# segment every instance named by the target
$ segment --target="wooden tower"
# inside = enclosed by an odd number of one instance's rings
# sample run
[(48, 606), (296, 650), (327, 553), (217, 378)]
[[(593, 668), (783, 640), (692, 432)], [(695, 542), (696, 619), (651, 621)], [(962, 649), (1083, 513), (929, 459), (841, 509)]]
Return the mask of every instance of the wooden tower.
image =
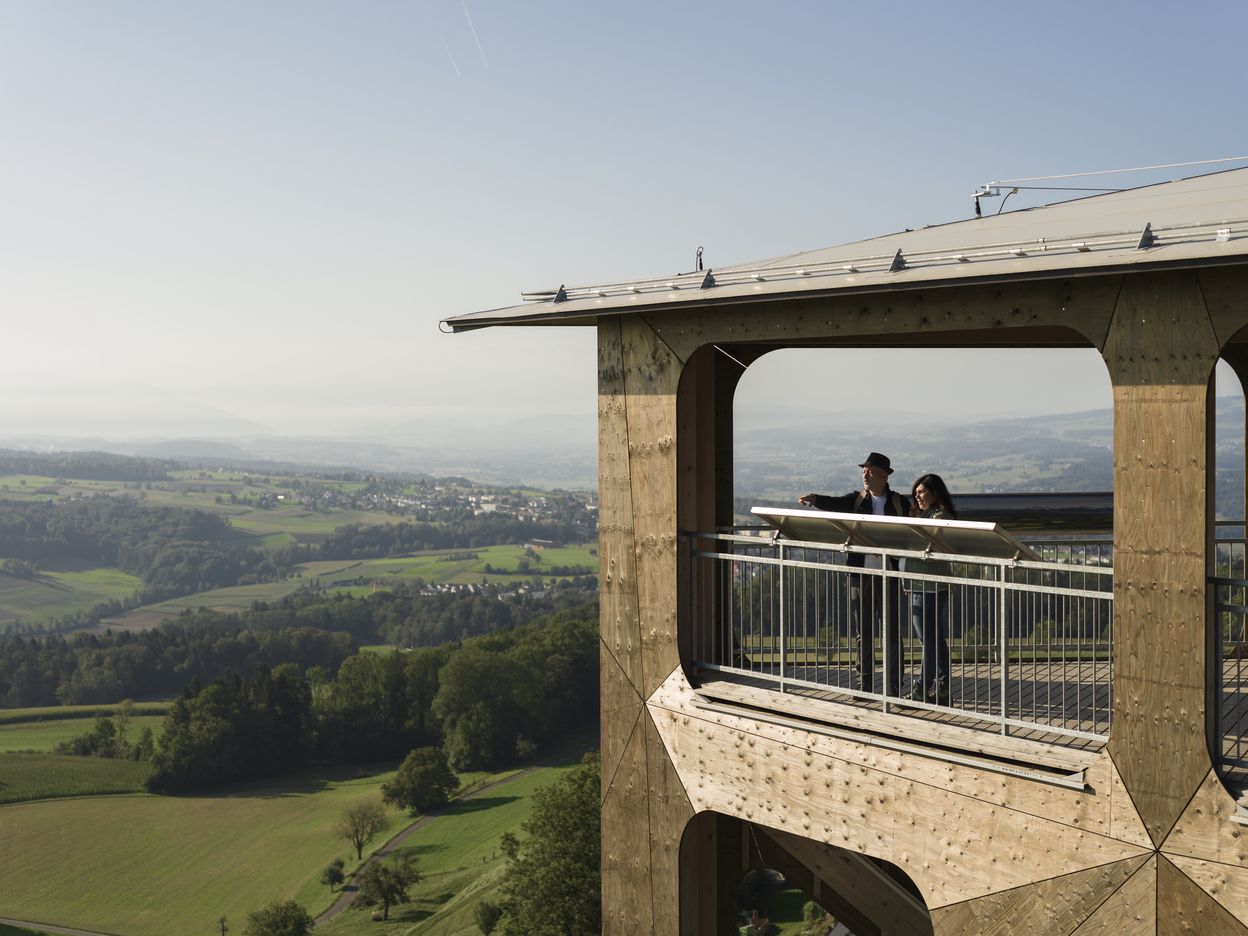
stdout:
[[(535, 296), (525, 305), (447, 320), (454, 331), (504, 324), (583, 324), (597, 328), (601, 514), (601, 644), (602, 854), (604, 933), (713, 934), (734, 932), (732, 887), (746, 867), (761, 862), (785, 872), (859, 933), (1248, 934), (1248, 836), (1217, 766), (1221, 748), (1213, 595), (1212, 374), (1220, 357), (1248, 381), (1248, 174), (1241, 170), (915, 231), (754, 265)], [(851, 347), (1094, 347), (1101, 352), (1113, 386), (1114, 444), (1112, 723), (1105, 745), (1087, 756), (1076, 784), (1054, 784), (976, 754), (949, 758), (948, 745), (917, 733), (904, 745), (878, 742), (869, 722), (853, 731), (825, 730), (821, 713), (771, 718), (767, 702), (706, 703), (693, 662), (693, 582), (681, 534), (732, 524), (732, 404), (741, 366), (776, 348)]]

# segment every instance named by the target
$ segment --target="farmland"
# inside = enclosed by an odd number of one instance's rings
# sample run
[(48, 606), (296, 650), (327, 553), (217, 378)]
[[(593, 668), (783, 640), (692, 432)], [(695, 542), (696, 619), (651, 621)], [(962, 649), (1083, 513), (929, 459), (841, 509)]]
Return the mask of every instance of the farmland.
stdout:
[[(55, 744), (67, 742), (92, 730), (95, 724), (95, 717), (81, 717), (79, 718), (21, 722), (0, 724), (0, 754), (23, 751), (51, 752)], [(129, 724), (129, 737), (132, 741), (146, 728), (150, 728), (156, 738), (160, 734), (164, 720), (163, 716), (149, 715), (132, 718)], [(4, 779), (4, 760), (0, 756), (0, 782)]]
[[(596, 573), (598, 564), (596, 543), (545, 549), (535, 564), (521, 546), (501, 545), (468, 550), (436, 550), (409, 556), (384, 559), (312, 561), (295, 567), (295, 577), (279, 582), (215, 589), (167, 601), (147, 605), (105, 622), (105, 626), (129, 628), (151, 627), (188, 610), (207, 609), (225, 612), (246, 611), (255, 602), (274, 602), (308, 585), (360, 595), (405, 585), (478, 585), (487, 583), (505, 586), (525, 583), (535, 574), (551, 580), (542, 570), (553, 568), (581, 568)], [(522, 562), (531, 563), (528, 575), (520, 572)]]
[[(334, 857), (348, 858), (348, 872), (354, 864), (352, 850), (330, 830), (346, 804), (375, 796), (392, 771), (359, 776), (354, 768), (319, 768), (274, 781), (244, 786), (211, 796), (167, 797), (140, 795), (40, 802), (0, 807), (0, 838), (25, 860), (0, 864), (0, 916), (144, 936), (167, 936), (211, 931), (221, 914), (241, 923), (247, 913), (275, 899), (296, 899), (314, 913), (325, 909), (335, 896), (318, 880), (321, 869)], [(545, 768), (461, 806), (417, 832), (406, 844), (420, 859), (427, 881), (419, 886), (429, 909), (446, 893), (446, 912), (468, 902), (448, 896), (487, 872), (495, 873), (502, 859), (494, 857), (500, 833), (517, 830), (527, 813), (534, 787), (552, 780), (562, 768)], [(391, 809), (389, 837), (412, 820)], [(460, 781), (467, 786), (494, 778), (483, 774), (463, 774)], [(365, 915), (355, 911), (341, 916), (344, 926)], [(354, 932), (335, 924), (324, 932)], [(456, 932), (437, 927), (419, 932)], [(173, 895), (180, 899), (153, 899), (154, 895)]]

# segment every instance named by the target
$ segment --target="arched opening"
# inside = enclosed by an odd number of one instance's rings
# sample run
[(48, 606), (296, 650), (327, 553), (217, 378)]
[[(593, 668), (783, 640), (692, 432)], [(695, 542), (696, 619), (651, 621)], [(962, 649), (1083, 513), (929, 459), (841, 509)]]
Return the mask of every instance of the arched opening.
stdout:
[[(1108, 373), (1100, 353), (1091, 347), (1000, 348), (726, 348), (713, 348), (715, 365), (736, 368), (730, 411), (730, 473), (717, 460), (717, 497), (730, 486), (731, 510), (718, 509), (715, 537), (699, 538), (691, 551), (689, 660), (706, 672), (817, 701), (833, 701), (1086, 752), (1099, 750), (1109, 736), (1112, 692), (1112, 551), (1113, 405)], [(851, 497), (863, 485), (861, 464), (870, 452), (888, 455), (897, 493), (909, 498), (915, 478), (933, 472), (945, 480), (962, 519), (997, 523), (1018, 551), (979, 556), (970, 550), (864, 547), (833, 542), (792, 546), (769, 537), (751, 512), (754, 507), (797, 508), (800, 495), (815, 492)], [(993, 757), (1025, 759), (1035, 751), (979, 739), (973, 743)], [(1079, 770), (1076, 760), (1051, 765), (1057, 774)], [(899, 500), (886, 513), (909, 512)]]
[(758, 936), (783, 933), (792, 936), (882, 936), (929, 936), (933, 931), (931, 917), (918, 886), (904, 870), (891, 862), (718, 813), (702, 812), (689, 821), (681, 841), (681, 933), (731, 932)]
[(1245, 410), (1244, 381), (1248, 376), (1248, 344), (1241, 344), (1248, 336), (1248, 330), (1243, 330), (1224, 348), (1213, 378), (1211, 392), (1214, 415), (1214, 456), (1209, 469), (1214, 490), (1215, 546), (1212, 557), (1213, 611), (1211, 619), (1214, 720), (1212, 753), (1222, 781), (1237, 798), (1248, 789), (1248, 542), (1245, 524)]

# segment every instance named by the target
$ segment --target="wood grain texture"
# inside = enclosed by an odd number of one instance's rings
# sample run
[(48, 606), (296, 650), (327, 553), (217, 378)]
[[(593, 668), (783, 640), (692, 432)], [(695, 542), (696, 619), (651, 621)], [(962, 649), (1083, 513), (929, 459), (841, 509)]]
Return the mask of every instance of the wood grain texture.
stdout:
[(1157, 859), (1154, 854), (1119, 889), (1109, 896), (1091, 916), (1075, 930), (1072, 936), (1154, 936), (1157, 930)]
[(1240, 266), (1203, 268), (1196, 275), (1220, 346), (1224, 346), (1243, 328), (1248, 325), (1248, 267)]
[(603, 933), (622, 936), (653, 933), (646, 754), (644, 726), (639, 725), (631, 735), (602, 805), (602, 848), (601, 861), (602, 883)]
[[(816, 841), (867, 854), (895, 863), (919, 886), (930, 909), (1143, 854), (1142, 848), (1041, 816), (957, 793), (934, 772), (926, 783), (905, 776), (909, 754), (887, 759), (879, 749), (760, 723), (749, 718), (664, 708), (665, 693), (657, 693), (647, 704), (695, 809), (716, 811)], [(1021, 780), (1037, 788), (1045, 784)], [(1017, 786), (1021, 778), (1007, 778)]]
[(676, 614), (677, 588), (676, 467), (676, 392), (681, 363), (643, 321), (626, 320), (621, 325), (628, 425), (629, 472), (632, 489), (638, 612), (640, 620), (643, 664), (641, 694), (646, 698), (679, 663)]
[(1248, 931), (1232, 914), (1219, 904), (1164, 856), (1159, 856), (1157, 875), (1157, 933), (1161, 936), (1244, 936)]
[(1082, 830), (1109, 836), (1150, 851), (1153, 847), (1129, 797), (1105, 753), (1087, 769), (1085, 791), (1078, 791), (876, 747), (865, 741), (858, 743), (764, 723), (748, 717), (736, 717), (697, 709), (696, 696), (683, 673), (677, 672), (650, 698), (649, 706), (660, 708), (683, 720), (697, 718), (707, 732), (721, 732), (726, 745), (741, 732), (755, 733), (789, 746), (910, 781), (930, 785), (982, 802)]
[(816, 342), (849, 344), (866, 339), (896, 338), (898, 344), (922, 347), (942, 336), (980, 331), (983, 343), (1003, 343), (1002, 330), (1052, 328), (1071, 331), (1098, 348), (1103, 343), (1121, 281), (1120, 275), (1073, 280), (938, 288), (841, 297), (769, 301), (707, 309), (681, 309), (664, 312), (647, 312), (647, 317), (674, 352), (686, 361), (697, 348), (711, 343), (762, 342), (779, 346)]
[(1248, 831), (1231, 820), (1236, 811), (1236, 804), (1219, 779), (1215, 770), (1211, 768), (1162, 846), (1162, 852), (1170, 856), (1182, 856), (1201, 860), (1248, 867)]
[(1027, 933), (1036, 936), (1067, 936), (1085, 921), (1149, 859), (1143, 856), (1088, 869), (961, 903), (933, 911), (932, 917), (937, 933), (971, 936), (1003, 936), (1014, 933)]
[(837, 893), (848, 897), (858, 912), (882, 933), (899, 936), (929, 936), (933, 933), (932, 920), (925, 906), (870, 859), (858, 853), (820, 843), (779, 830), (763, 829), (765, 833), (798, 861), (809, 869)]
[(604, 643), (600, 640), (600, 720), (602, 796), (605, 800), (607, 791), (616, 773), (630, 737), (636, 729), (643, 710), (642, 700)]
[(642, 653), (637, 605), (632, 485), (630, 475), (627, 414), (621, 327), (618, 321), (608, 320), (598, 327), (598, 402), (599, 434), (600, 624), (602, 640), (639, 693), (643, 683)]
[(656, 933), (678, 933), (680, 924), (680, 857), (681, 839), (694, 811), (649, 714), (643, 715), (643, 729), (646, 737), (649, 817), (649, 843), (654, 926)]
[(1125, 278), (1103, 351), (1114, 387), (1114, 719), (1108, 748), (1154, 843), (1160, 844), (1211, 766), (1206, 735), (1208, 666), (1206, 627), (1211, 605), (1204, 572), (1210, 547), (1211, 491), (1206, 481), (1210, 447), (1208, 386), (1217, 358), (1218, 344), (1194, 273), (1136, 274)]
[(1242, 924), (1248, 926), (1248, 867), (1235, 867), (1225, 864), (1174, 855), (1165, 855), (1167, 859)]

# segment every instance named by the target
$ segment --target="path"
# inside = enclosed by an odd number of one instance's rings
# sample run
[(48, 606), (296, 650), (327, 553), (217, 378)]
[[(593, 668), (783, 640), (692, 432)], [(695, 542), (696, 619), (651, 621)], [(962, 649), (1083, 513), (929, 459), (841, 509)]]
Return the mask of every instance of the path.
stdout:
[(112, 934), (106, 934), (85, 930), (30, 921), (26, 921), (0, 917), (0, 924), (42, 932), (59, 936), (112, 936)]
[[(458, 797), (446, 806), (422, 816), (403, 829), (378, 849), (356, 871), (356, 877), (369, 864), (393, 852), (405, 842), (412, 834), (434, 819), (444, 815), (458, 803), (473, 799), (535, 771), (538, 767), (528, 767), (509, 776), (489, 783), (468, 794)], [(354, 885), (348, 884), (343, 889), (335, 903), (315, 919), (315, 925), (320, 925), (332, 919), (351, 905), (354, 900), (358, 889)], [(76, 936), (77, 931), (67, 931), (72, 936)], [(100, 936), (100, 934), (85, 934), (85, 936)]]

